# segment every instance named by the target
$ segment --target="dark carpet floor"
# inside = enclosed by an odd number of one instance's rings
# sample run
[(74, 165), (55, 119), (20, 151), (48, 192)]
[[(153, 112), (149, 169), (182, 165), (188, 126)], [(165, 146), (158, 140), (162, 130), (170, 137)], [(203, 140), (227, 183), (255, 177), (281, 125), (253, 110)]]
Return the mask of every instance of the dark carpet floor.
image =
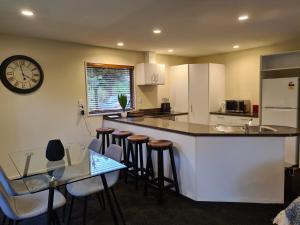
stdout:
[[(114, 189), (123, 210), (127, 225), (270, 225), (274, 217), (283, 207), (282, 205), (266, 204), (249, 204), (227, 203), (218, 203), (196, 202), (181, 196), (178, 196), (170, 192), (165, 194), (164, 205), (158, 205), (154, 190), (149, 190), (149, 195), (146, 197), (143, 196), (142, 185), (137, 192), (132, 184), (125, 185), (122, 181)], [(87, 221), (87, 225), (109, 225), (113, 224), (110, 212), (108, 208), (105, 211), (101, 209), (95, 196), (90, 196), (88, 204)], [(74, 204), (74, 209), (71, 222), (72, 225), (82, 225), (83, 202), (81, 199), (77, 199)], [(22, 222), (21, 225), (40, 225), (45, 224), (45, 217), (40, 217), (35, 219)]]

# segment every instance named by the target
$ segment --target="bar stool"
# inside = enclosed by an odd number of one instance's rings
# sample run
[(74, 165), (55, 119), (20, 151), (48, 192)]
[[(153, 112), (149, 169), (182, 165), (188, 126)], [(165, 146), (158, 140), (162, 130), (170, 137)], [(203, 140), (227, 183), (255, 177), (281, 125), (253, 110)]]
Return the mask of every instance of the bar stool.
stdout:
[(122, 147), (123, 149), (123, 161), (120, 161), (124, 163), (126, 162), (127, 149), (126, 146), (126, 139), (127, 137), (132, 135), (133, 134), (129, 131), (114, 131), (112, 134), (112, 143), (115, 144), (116, 144), (116, 140), (118, 141), (118, 145)]
[[(148, 142), (147, 157), (146, 169), (145, 182), (144, 191), (144, 195), (147, 195), (147, 190), (148, 186), (150, 186), (155, 188), (159, 190), (159, 193), (158, 197), (159, 203), (162, 203), (162, 199), (164, 190), (170, 188), (175, 187), (176, 193), (179, 194), (179, 189), (176, 169), (173, 150), (173, 144), (171, 141), (165, 140), (153, 140)], [(164, 163), (163, 154), (165, 150), (168, 150), (169, 152), (170, 159), (172, 172), (173, 174), (173, 180), (164, 176)], [(158, 177), (154, 179), (154, 173), (152, 163), (152, 156), (151, 154), (153, 150), (157, 151), (158, 163)], [(169, 184), (165, 186), (164, 182), (167, 181)], [(152, 180), (148, 180), (150, 175), (152, 176)]]
[(105, 154), (105, 139), (106, 141), (106, 147), (108, 147), (110, 143), (110, 140), (109, 135), (115, 131), (115, 129), (111, 128), (102, 128), (104, 127), (96, 129), (97, 136), (96, 136), (98, 140), (99, 138), (101, 133), (102, 139), (102, 154)]
[[(142, 177), (143, 177), (146, 170), (144, 167), (143, 156), (143, 145), (144, 143), (147, 147), (148, 140), (149, 142), (149, 137), (144, 135), (132, 135), (128, 137), (127, 138), (128, 143), (126, 160), (127, 172), (125, 177), (125, 181), (127, 184), (127, 180), (128, 174), (133, 175), (135, 179), (135, 184), (136, 190), (138, 187), (139, 175), (139, 171)], [(132, 162), (130, 162), (130, 157), (131, 155)], [(140, 159), (140, 164), (139, 166), (138, 159)], [(128, 169), (133, 168), (132, 171)], [(134, 144), (134, 148), (133, 150), (133, 146)]]

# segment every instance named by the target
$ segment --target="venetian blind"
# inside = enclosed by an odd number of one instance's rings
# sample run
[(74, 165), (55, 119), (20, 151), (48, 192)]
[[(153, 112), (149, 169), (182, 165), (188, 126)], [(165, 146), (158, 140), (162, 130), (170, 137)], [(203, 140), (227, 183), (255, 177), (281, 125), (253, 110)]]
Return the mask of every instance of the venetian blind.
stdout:
[(118, 101), (118, 95), (123, 94), (127, 95), (128, 102), (127, 106), (127, 110), (133, 108), (133, 67), (129, 66), (114, 65), (100, 64), (96, 64), (88, 63), (86, 69), (87, 96), (88, 106), (88, 110), (89, 114), (97, 114), (111, 112), (117, 112), (122, 111)]

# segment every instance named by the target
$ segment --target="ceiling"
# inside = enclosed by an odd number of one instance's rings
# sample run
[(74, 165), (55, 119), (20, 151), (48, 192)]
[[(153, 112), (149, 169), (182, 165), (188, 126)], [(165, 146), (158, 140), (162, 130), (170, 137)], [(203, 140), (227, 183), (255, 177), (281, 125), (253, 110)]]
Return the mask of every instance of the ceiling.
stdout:
[[(166, 51), (170, 48), (174, 49), (173, 55), (192, 56), (198, 56), (233, 51), (232, 45), (239, 44), (241, 49), (257, 47), (282, 42), (300, 37), (300, 0), (294, 0), (169, 0), (34, 0), (0, 0), (0, 33), (43, 38), (100, 46), (142, 51), (153, 51), (164, 54), (171, 54)], [(36, 14), (32, 17), (25, 17), (20, 14), (21, 9), (30, 9)], [(238, 15), (248, 14), (250, 19), (243, 22), (237, 20)], [(160, 28), (163, 32), (157, 36), (152, 33), (153, 28)], [(124, 42), (126, 46), (120, 47), (115, 46), (118, 41)]]

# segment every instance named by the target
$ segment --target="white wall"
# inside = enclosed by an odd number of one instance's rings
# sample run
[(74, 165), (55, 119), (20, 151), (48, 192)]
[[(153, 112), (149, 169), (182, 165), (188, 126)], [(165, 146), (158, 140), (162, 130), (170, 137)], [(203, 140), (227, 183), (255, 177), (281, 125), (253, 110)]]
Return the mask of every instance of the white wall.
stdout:
[(295, 40), (292, 40), (288, 42), (274, 45), (232, 52), (224, 54), (219, 54), (199, 57), (193, 58), (193, 63), (218, 63), (225, 64), (226, 68), (226, 81), (225, 94), (227, 99), (249, 99), (254, 104), (259, 104), (259, 88), (260, 66), (260, 56), (265, 55), (288, 51), (300, 50), (300, 43), (299, 39)]
[[(85, 102), (86, 98), (84, 62), (92, 62), (112, 64), (133, 65), (144, 62), (144, 53), (140, 52), (119, 50), (62, 42), (4, 35), (0, 35), (0, 62), (12, 55), (19, 54), (30, 56), (39, 62), (44, 72), (45, 78), (43, 85), (38, 91), (28, 95), (21, 95), (13, 93), (0, 84), (1, 111), (0, 116), (0, 164), (9, 172), (13, 174), (11, 164), (7, 156), (9, 152), (33, 148), (46, 145), (49, 139), (57, 138), (61, 139), (64, 143), (75, 142), (87, 142), (91, 137), (85, 126), (84, 121), (79, 115), (77, 102), (79, 98)], [(137, 96), (141, 96), (142, 100), (142, 104), (137, 106), (140, 108), (155, 107), (159, 105), (161, 97), (169, 95), (167, 86), (161, 86), (159, 87), (136, 87)], [(187, 58), (181, 57), (157, 56), (157, 63), (175, 64), (186, 63)], [(94, 130), (102, 124), (102, 116), (95, 116), (93, 117), (86, 117), (88, 126), (94, 137), (95, 134)]]

